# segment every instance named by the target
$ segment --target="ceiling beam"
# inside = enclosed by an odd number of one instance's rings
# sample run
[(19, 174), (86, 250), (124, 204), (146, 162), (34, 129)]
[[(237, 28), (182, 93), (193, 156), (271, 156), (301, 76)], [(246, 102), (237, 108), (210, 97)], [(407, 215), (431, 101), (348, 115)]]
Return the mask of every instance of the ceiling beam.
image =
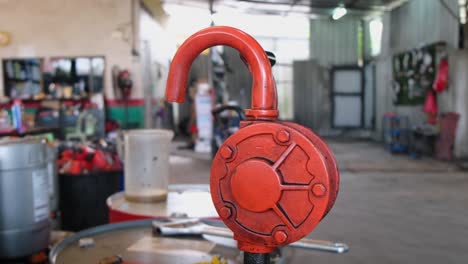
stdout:
[[(387, 7), (383, 6), (371, 6), (367, 8), (360, 6), (356, 6), (357, 2), (356, 0), (352, 0), (350, 1), (345, 1), (345, 6), (349, 9), (357, 10), (362, 11), (385, 11)], [(242, 2), (256, 4), (260, 4), (276, 6), (282, 5), (283, 6), (289, 6), (291, 5), (291, 1), (285, 2), (286, 1), (277, 2), (273, 2), (262, 0), (238, 0), (238, 2)], [(310, 7), (314, 9), (331, 9), (337, 7), (336, 5), (332, 5), (324, 7), (322, 6), (314, 5), (312, 0), (310, 3), (306, 4), (300, 1), (295, 2), (297, 3), (294, 5), (302, 6), (306, 6)]]

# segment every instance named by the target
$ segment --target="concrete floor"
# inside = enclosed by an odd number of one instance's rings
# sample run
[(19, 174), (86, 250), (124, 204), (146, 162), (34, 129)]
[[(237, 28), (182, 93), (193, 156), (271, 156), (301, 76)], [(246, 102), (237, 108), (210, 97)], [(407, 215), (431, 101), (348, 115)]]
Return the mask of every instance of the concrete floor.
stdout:
[[(321, 239), (347, 243), (350, 247), (348, 254), (338, 255), (325, 253), (297, 251), (293, 263), (344, 263), (348, 264), (359, 263), (468, 263), (468, 173), (459, 171), (451, 164), (428, 159), (414, 160), (404, 155), (392, 155), (384, 151), (382, 145), (366, 142), (330, 142), (340, 166), (341, 176), (340, 192), (336, 204), (329, 214), (309, 236), (315, 239)], [(187, 151), (176, 151), (178, 155), (189, 157), (180, 159), (172, 169), (172, 183), (208, 183), (210, 163), (208, 156), (194, 155)]]

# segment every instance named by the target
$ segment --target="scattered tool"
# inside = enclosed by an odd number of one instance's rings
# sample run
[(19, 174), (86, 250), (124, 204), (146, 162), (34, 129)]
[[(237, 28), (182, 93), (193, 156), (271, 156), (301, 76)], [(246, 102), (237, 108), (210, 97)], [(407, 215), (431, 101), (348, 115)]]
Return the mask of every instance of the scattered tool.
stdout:
[[(153, 229), (156, 234), (164, 236), (198, 235), (200, 235), (207, 240), (219, 244), (226, 246), (230, 246), (232, 243), (224, 239), (227, 238), (235, 242), (233, 239), (234, 235), (232, 231), (225, 227), (218, 227), (206, 224), (197, 219), (191, 219), (187, 220), (182, 220), (165, 223), (159, 222), (153, 222)], [(333, 242), (329, 241), (315, 240), (304, 238), (288, 245), (286, 245), (291, 247), (335, 253), (345, 253), (350, 249), (346, 244)]]

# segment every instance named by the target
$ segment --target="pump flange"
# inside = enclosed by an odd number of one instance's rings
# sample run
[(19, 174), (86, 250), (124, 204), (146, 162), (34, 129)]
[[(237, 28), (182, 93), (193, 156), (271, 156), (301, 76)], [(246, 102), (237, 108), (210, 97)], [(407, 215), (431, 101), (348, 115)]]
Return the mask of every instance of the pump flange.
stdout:
[(310, 135), (306, 135), (296, 127), (278, 122), (262, 122), (243, 122), (244, 127), (227, 139), (215, 157), (212, 164), (210, 182), (211, 195), (215, 206), (224, 222), (234, 233), (241, 250), (258, 253), (265, 253), (274, 250), (274, 248), (295, 242), (310, 233), (331, 208), (336, 198), (338, 183), (338, 172), (329, 151), (324, 151), (323, 146), (312, 142)]

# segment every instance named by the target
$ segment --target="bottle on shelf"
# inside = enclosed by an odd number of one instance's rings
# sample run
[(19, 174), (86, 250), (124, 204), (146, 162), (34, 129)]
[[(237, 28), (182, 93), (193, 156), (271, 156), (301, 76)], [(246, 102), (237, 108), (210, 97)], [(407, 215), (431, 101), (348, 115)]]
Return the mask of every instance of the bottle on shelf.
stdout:
[(19, 99), (15, 99), (13, 103), (11, 111), (12, 113), (12, 117), (13, 125), (14, 129), (15, 129), (20, 132), (23, 131), (24, 127), (23, 122), (23, 105), (21, 100)]

